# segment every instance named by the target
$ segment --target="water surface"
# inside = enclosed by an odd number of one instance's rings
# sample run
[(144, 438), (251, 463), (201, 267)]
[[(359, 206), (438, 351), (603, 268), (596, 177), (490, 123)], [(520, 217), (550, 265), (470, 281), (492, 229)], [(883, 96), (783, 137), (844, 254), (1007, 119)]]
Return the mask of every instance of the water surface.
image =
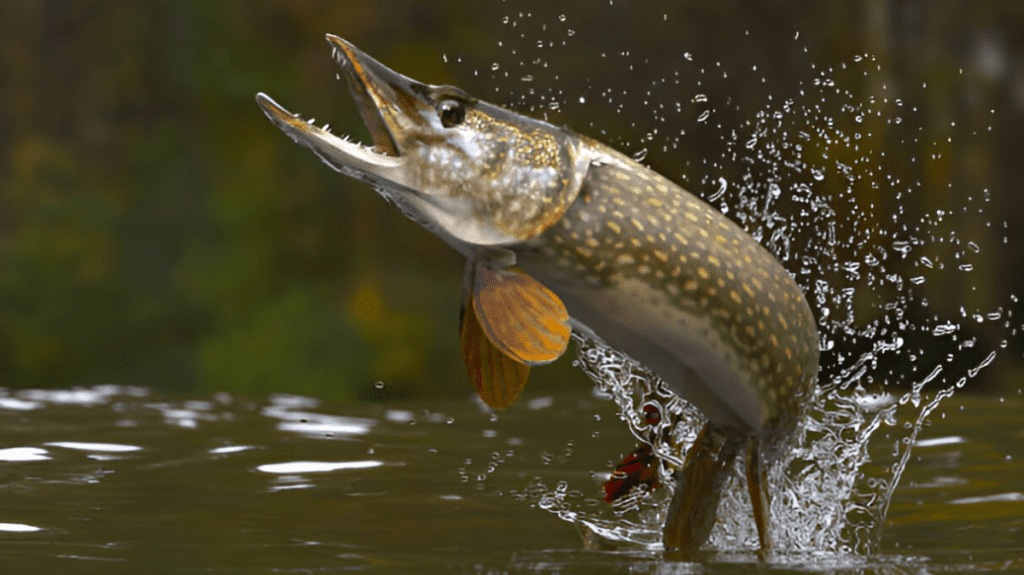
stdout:
[[(4, 573), (147, 572), (422, 572), (690, 572), (698, 566), (665, 563), (658, 554), (639, 549), (587, 550), (576, 526), (541, 508), (538, 502), (564, 482), (571, 487), (564, 497), (590, 513), (607, 515), (600, 484), (615, 461), (635, 445), (609, 403), (582, 389), (556, 396), (534, 397), (498, 416), (487, 411), (473, 399), (392, 404), (331, 404), (304, 397), (282, 395), (259, 401), (225, 394), (188, 398), (162, 396), (143, 388), (106, 387), (61, 391), (0, 391), (0, 559)], [(879, 554), (865, 558), (826, 554), (776, 557), (767, 567), (749, 553), (710, 554), (703, 566), (714, 572), (757, 572), (769, 570), (924, 572), (1024, 569), (1024, 424), (1020, 417), (1024, 399), (956, 397), (946, 402), (923, 429), (890, 507)]]

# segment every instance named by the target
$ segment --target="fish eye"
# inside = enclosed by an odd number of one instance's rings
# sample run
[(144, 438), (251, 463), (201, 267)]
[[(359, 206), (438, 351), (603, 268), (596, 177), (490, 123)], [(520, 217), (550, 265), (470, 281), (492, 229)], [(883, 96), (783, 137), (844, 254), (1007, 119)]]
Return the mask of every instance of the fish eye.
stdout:
[(460, 124), (465, 120), (465, 108), (463, 102), (455, 99), (443, 99), (437, 105), (437, 111), (442, 124), (446, 129)]

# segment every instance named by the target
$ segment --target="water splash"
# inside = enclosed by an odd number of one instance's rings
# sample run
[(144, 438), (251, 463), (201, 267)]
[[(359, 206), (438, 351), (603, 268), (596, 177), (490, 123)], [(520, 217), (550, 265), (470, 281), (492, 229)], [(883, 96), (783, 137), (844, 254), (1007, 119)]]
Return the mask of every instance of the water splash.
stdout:
[[(921, 391), (938, 378), (942, 366), (938, 367), (898, 398), (888, 393), (871, 393), (858, 383), (866, 372), (860, 368), (816, 388), (792, 436), (779, 438), (765, 450), (777, 456), (768, 460), (768, 482), (772, 496), (770, 533), (777, 550), (789, 554), (823, 552), (863, 555), (877, 550), (881, 528), (892, 494), (909, 460), (910, 450), (930, 414), (969, 378), (963, 375), (955, 386), (943, 388), (926, 400)], [(611, 518), (576, 505), (570, 497), (568, 483), (561, 480), (553, 491), (537, 480), (523, 493), (540, 507), (582, 527), (588, 539), (599, 538), (602, 544), (634, 544), (654, 552), (661, 548), (661, 530), (671, 497), (672, 476), (705, 420), (701, 413), (670, 392), (662, 380), (629, 357), (607, 346), (592, 333), (577, 333), (573, 335), (578, 348), (577, 365), (594, 381), (599, 392), (618, 404), (620, 416), (636, 439), (649, 445), (660, 458), (659, 477), (664, 488), (648, 492), (636, 490), (616, 503)], [(707, 546), (720, 551), (755, 551), (758, 545), (745, 478), (744, 458), (736, 458), (727, 480), (717, 522)], [(895, 435), (888, 465), (872, 448), (871, 439), (882, 428)], [(664, 416), (651, 426), (643, 416), (646, 407), (653, 406)], [(968, 375), (972, 377), (995, 358), (992, 353)]]
[[(775, 254), (801, 284), (818, 318), (822, 361), (819, 383), (793, 435), (772, 451), (781, 454), (768, 462), (768, 480), (772, 494), (772, 540), (785, 552), (865, 555), (877, 550), (888, 506), (921, 429), (941, 403), (993, 361), (997, 352), (981, 348), (971, 329), (986, 321), (1014, 336), (1011, 303), (994, 310), (959, 310), (959, 317), (928, 301), (924, 286), (975, 270), (981, 248), (957, 227), (953, 212), (984, 214), (988, 193), (949, 198), (964, 205), (938, 207), (915, 222), (901, 210), (900, 203), (930, 192), (921, 182), (897, 177), (891, 159), (867, 144), (873, 130), (884, 129), (910, 150), (921, 146), (915, 108), (885, 94), (863, 98), (843, 88), (848, 75), (880, 73), (872, 57), (858, 56), (838, 67), (823, 69), (801, 86), (800, 98), (772, 102), (754, 115), (754, 121), (734, 127), (718, 125), (726, 152), (693, 177), (708, 199)], [(648, 494), (637, 489), (608, 512), (578, 506), (565, 482), (553, 489), (535, 481), (523, 492), (524, 498), (582, 528), (586, 542), (595, 546), (636, 545), (649, 550), (660, 549), (661, 527), (671, 495), (672, 475), (701, 425), (703, 416), (670, 392), (657, 377), (590, 334), (573, 333), (579, 350), (576, 364), (595, 382), (600, 393), (615, 401), (631, 433), (660, 456), (659, 476), (663, 487)], [(741, 457), (731, 470), (709, 547), (724, 551), (757, 549)], [(653, 426), (644, 421), (644, 406), (654, 406), (665, 416)], [(705, 126), (713, 109), (702, 109), (694, 121)], [(678, 138), (662, 135), (663, 149), (675, 148)], [(621, 106), (611, 91), (599, 92), (611, 106)], [(958, 279), (970, 285), (970, 275)]]

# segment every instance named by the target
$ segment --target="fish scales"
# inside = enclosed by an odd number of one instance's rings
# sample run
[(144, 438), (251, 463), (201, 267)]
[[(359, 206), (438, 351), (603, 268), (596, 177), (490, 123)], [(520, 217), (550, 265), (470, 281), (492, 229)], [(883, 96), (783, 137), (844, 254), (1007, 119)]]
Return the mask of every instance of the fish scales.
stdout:
[(797, 284), (771, 254), (724, 215), (666, 178), (591, 139), (587, 144), (601, 150), (602, 160), (591, 165), (578, 197), (557, 224), (516, 251), (521, 266), (561, 296), (572, 317), (578, 318), (611, 345), (658, 373), (680, 395), (689, 399), (715, 423), (740, 429), (758, 430), (770, 425), (781, 414), (792, 413), (817, 373), (818, 344), (813, 316)]
[[(420, 224), (467, 257), (459, 331), (466, 371), (482, 402), (501, 410), (517, 401), (533, 366), (552, 362), (566, 351), (571, 329), (602, 340), (658, 374), (677, 395), (699, 408), (708, 418), (679, 468), (663, 531), (664, 549), (679, 558), (694, 559), (710, 533), (730, 462), (745, 450), (747, 483), (761, 549), (771, 549), (770, 496), (759, 446), (766, 437), (790, 430), (818, 371), (818, 337), (813, 315), (799, 287), (781, 264), (735, 223), (671, 181), (597, 141), (481, 101), (456, 88), (423, 84), (394, 72), (334, 35), (327, 38), (374, 141), (373, 149), (339, 138), (285, 110), (263, 93), (256, 100), (272, 122), (339, 172), (367, 183)], [(654, 489), (656, 458), (648, 445), (625, 458), (604, 485), (609, 503), (636, 488)], [(648, 404), (644, 416), (650, 423), (664, 416)]]

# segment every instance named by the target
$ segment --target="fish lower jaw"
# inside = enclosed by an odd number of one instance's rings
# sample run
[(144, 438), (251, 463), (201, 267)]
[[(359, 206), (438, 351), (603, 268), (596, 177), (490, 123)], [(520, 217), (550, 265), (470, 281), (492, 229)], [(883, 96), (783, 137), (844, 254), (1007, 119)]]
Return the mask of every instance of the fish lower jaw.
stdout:
[(382, 154), (376, 146), (371, 147), (352, 140), (347, 136), (338, 136), (331, 133), (327, 124), (322, 128), (315, 125), (315, 119), (303, 120), (299, 115), (291, 113), (265, 94), (261, 93), (257, 95), (257, 102), (267, 117), (297, 143), (310, 149), (327, 164), (339, 172), (348, 173), (353, 170), (390, 183), (405, 185), (405, 158)]

